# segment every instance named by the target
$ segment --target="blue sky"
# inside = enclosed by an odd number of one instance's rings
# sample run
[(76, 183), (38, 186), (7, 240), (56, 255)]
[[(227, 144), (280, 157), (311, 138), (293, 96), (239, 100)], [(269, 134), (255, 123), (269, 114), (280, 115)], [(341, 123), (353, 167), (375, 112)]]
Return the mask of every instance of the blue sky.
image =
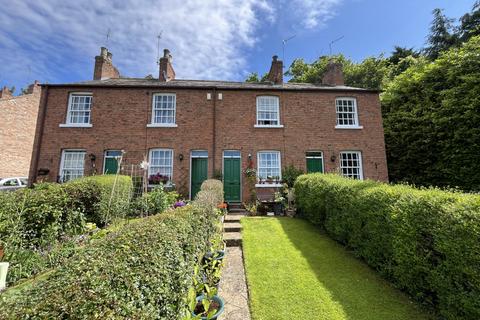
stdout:
[(5, 9), (0, 12), (0, 85), (25, 87), (36, 79), (42, 82), (57, 83), (90, 80), (93, 74), (94, 56), (98, 54), (100, 46), (106, 45), (106, 32), (110, 29), (109, 48), (113, 55), (114, 63), (124, 76), (143, 77), (149, 74), (158, 75), (156, 62), (157, 52), (157, 35), (162, 31), (161, 48), (170, 48), (174, 58), (174, 67), (179, 78), (202, 79), (244, 80), (251, 71), (262, 73), (268, 71), (272, 55), (277, 53), (282, 59), (282, 39), (297, 35), (287, 43), (285, 59), (288, 65), (298, 56), (312, 62), (318, 55), (329, 54), (329, 42), (340, 37), (345, 37), (333, 45), (333, 53), (341, 53), (357, 61), (369, 56), (390, 53), (394, 45), (421, 48), (424, 44), (434, 8), (444, 8), (447, 15), (455, 19), (470, 10), (475, 0), (405, 0), (401, 1), (361, 0), (203, 0), (168, 1), (150, 0), (87, 0), (75, 1), (53, 0), (0, 0), (1, 7)]

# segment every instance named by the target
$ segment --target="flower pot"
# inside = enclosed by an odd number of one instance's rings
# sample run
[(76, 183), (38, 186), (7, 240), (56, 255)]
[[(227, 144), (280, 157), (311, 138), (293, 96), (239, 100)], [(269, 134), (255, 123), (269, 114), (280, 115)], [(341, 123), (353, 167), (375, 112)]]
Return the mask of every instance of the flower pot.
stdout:
[[(224, 300), (220, 297), (216, 295), (214, 296), (213, 296), (211, 300), (214, 302), (218, 303), (217, 312), (213, 315), (214, 316), (208, 319), (216, 320), (223, 312), (224, 310)], [(204, 295), (201, 295), (196, 298), (197, 303), (204, 299)], [(192, 315), (195, 316), (197, 316), (198, 315), (194, 312), (196, 311), (192, 311)], [(201, 319), (203, 320), (207, 320), (207, 317), (202, 316)]]
[(7, 262), (0, 262), (0, 291), (4, 290), (6, 287), (6, 279), (9, 266), (9, 263)]
[(278, 202), (276, 203), (274, 203), (273, 208), (274, 206), (274, 211), (275, 215), (283, 215), (283, 212), (282, 207), (283, 207), (282, 203)]

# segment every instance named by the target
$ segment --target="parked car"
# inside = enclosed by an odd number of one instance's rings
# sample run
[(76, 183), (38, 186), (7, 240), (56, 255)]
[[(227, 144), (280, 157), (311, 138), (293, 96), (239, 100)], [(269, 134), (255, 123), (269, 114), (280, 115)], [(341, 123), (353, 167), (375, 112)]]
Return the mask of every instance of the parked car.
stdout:
[(26, 187), (28, 183), (28, 181), (27, 177), (9, 177), (11, 178), (6, 178), (0, 179), (0, 191), (7, 191), (14, 190)]

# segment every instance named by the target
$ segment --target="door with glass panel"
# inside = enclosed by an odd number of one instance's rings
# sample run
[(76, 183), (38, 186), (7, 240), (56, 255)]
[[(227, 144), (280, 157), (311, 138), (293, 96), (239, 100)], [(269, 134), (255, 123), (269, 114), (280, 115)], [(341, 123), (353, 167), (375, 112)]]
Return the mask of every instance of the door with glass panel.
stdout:
[(122, 151), (116, 150), (107, 150), (106, 152), (105, 150), (104, 170), (104, 174), (115, 174), (118, 172), (119, 166), (119, 162), (122, 155)]
[(318, 172), (322, 173), (324, 172), (323, 163), (323, 153), (321, 152), (307, 152), (306, 155), (307, 173), (314, 173)]
[(191, 154), (191, 199), (194, 199), (196, 195), (200, 190), (201, 185), (208, 177), (208, 151), (192, 151)]
[(223, 172), (224, 194), (225, 200), (228, 202), (241, 202), (241, 158), (240, 151), (224, 151), (223, 156)]

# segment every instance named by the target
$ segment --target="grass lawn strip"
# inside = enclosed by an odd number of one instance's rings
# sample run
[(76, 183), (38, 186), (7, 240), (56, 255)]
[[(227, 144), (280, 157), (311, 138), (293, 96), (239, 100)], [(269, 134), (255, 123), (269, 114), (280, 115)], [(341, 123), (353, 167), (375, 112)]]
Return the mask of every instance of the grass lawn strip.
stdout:
[(243, 227), (243, 246), (247, 280), (250, 292), (250, 301), (253, 320), (284, 319), (329, 319), (382, 320), (433, 319), (431, 315), (404, 294), (394, 288), (374, 271), (316, 228), (304, 220), (287, 218), (243, 218), (241, 222)]

